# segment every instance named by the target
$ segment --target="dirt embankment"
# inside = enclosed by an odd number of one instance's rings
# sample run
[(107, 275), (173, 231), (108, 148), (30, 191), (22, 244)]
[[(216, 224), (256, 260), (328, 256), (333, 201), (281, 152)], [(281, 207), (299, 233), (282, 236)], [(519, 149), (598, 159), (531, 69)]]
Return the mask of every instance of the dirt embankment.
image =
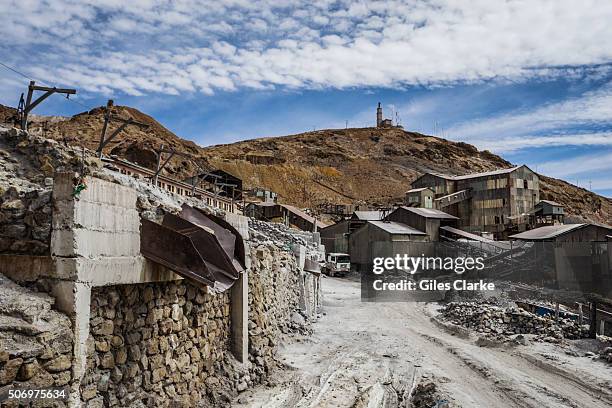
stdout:
[[(132, 118), (150, 125), (146, 130), (131, 125), (104, 150), (108, 154), (114, 154), (153, 169), (157, 160), (155, 150), (163, 146), (192, 155), (200, 166), (219, 168), (244, 179), (244, 188), (263, 187), (276, 191), (284, 202), (302, 207), (311, 207), (324, 202), (341, 203), (362, 202), (385, 205), (399, 202), (412, 181), (425, 171), (465, 174), (509, 167), (511, 163), (487, 151), (480, 151), (471, 145), (398, 129), (357, 128), (351, 129), (322, 130), (287, 136), (255, 139), (203, 148), (192, 142), (180, 138), (149, 116), (131, 107), (116, 106), (114, 115), (124, 118)], [(541, 176), (541, 197), (564, 204), (570, 220), (586, 220), (612, 224), (612, 200), (587, 191), (560, 180)], [(73, 145), (82, 145), (95, 150), (99, 142), (104, 113), (103, 108), (97, 108), (60, 121), (38, 119), (29, 126), (32, 132)], [(199, 167), (192, 161), (177, 155), (169, 164), (165, 173), (173, 177), (182, 178), (195, 174)], [(14, 109), (0, 106), (0, 122), (14, 114)], [(115, 124), (110, 127), (109, 132), (116, 128)]]

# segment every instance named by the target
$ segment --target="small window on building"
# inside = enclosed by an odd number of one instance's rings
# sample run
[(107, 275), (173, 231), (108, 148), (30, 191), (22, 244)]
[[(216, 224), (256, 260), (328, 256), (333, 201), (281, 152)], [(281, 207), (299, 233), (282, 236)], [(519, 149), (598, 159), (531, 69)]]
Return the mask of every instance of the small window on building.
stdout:
[(528, 182), (525, 178), (525, 180), (523, 180), (523, 187), (524, 189), (528, 189)]

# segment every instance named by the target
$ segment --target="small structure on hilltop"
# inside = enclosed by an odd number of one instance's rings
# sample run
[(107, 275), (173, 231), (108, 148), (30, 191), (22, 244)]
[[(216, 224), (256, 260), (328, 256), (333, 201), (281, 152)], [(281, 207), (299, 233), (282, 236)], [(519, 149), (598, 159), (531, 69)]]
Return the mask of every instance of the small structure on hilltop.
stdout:
[(397, 119), (395, 126), (393, 123), (393, 119), (385, 118), (383, 118), (383, 112), (382, 107), (380, 102), (378, 102), (378, 104), (376, 112), (376, 127), (379, 128), (394, 128), (403, 129), (403, 126), (397, 124)]

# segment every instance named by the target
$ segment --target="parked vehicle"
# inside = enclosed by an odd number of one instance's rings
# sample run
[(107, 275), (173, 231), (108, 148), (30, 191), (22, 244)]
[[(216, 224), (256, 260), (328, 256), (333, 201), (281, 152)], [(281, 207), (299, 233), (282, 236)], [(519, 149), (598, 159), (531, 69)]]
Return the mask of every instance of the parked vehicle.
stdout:
[(343, 253), (328, 253), (324, 264), (321, 271), (331, 277), (338, 276), (343, 277), (347, 275), (350, 271), (350, 258), (349, 254)]

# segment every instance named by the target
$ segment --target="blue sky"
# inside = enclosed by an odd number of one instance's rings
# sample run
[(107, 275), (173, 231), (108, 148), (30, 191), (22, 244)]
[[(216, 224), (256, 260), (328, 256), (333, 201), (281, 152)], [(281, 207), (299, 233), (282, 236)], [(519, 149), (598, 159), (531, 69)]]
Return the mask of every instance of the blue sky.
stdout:
[[(612, 3), (592, 1), (419, 1), (405, 0), (355, 1), (229, 0), (209, 1), (109, 0), (105, 2), (60, 0), (18, 1), (6, 0), (0, 3), (0, 61), (41, 82), (78, 88), (75, 104), (55, 96), (36, 109), (35, 113), (69, 115), (105, 103), (109, 97), (119, 104), (134, 106), (151, 115), (180, 136), (207, 145), (256, 137), (282, 135), (324, 128), (372, 126), (376, 103), (381, 100), (388, 118), (396, 111), (406, 129), (471, 143), (494, 152), (515, 163), (527, 163), (533, 169), (612, 197), (612, 44)], [(15, 105), (28, 80), (0, 66), (0, 103)]]

